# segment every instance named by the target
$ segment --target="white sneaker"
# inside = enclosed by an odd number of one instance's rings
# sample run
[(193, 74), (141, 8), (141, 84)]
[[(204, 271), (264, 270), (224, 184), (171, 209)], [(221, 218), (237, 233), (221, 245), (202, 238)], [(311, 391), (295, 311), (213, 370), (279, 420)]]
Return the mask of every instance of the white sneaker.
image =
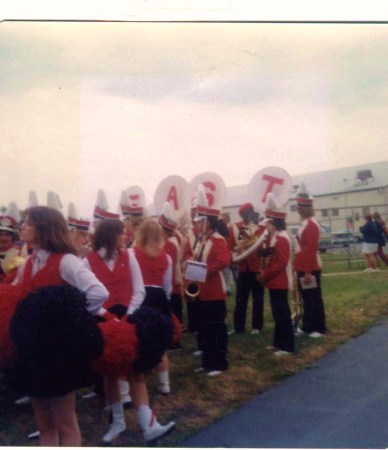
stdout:
[(195, 356), (202, 356), (203, 352), (200, 350), (196, 350), (198, 351), (194, 351), (192, 354)]
[(29, 396), (23, 396), (15, 401), (14, 404), (19, 406), (31, 403), (31, 400)]
[(158, 391), (163, 394), (166, 395), (170, 394), (171, 392), (170, 385), (167, 383), (159, 383), (158, 387)]
[(195, 369), (194, 372), (195, 373), (200, 373), (205, 371), (204, 367), (199, 367)]
[(293, 354), (294, 353), (286, 351), (280, 350), (278, 350), (274, 352), (274, 355), (278, 357), (287, 356), (289, 356)]
[(372, 272), (373, 270), (374, 269), (367, 267), (369, 268), (367, 268), (362, 272)]
[(252, 335), (256, 335), (260, 333), (260, 330), (258, 329), (252, 329), (251, 332)]
[(297, 328), (295, 332), (294, 330), (294, 335), (301, 335), (305, 334), (305, 332), (299, 328)]
[(122, 433), (126, 428), (126, 426), (123, 406), (120, 400), (109, 407), (112, 412), (112, 423), (107, 433), (103, 436), (102, 440), (105, 445), (108, 445)]
[(170, 422), (166, 425), (162, 425), (157, 422), (155, 422), (152, 426), (148, 427), (143, 433), (145, 441), (147, 446), (150, 446), (156, 443), (157, 440), (165, 436), (170, 433), (174, 429), (176, 425), (175, 422)]
[(237, 332), (233, 329), (234, 330), (230, 330), (228, 333), (228, 335), (231, 335), (236, 333)]
[(380, 272), (380, 269), (378, 268), (374, 269), (372, 269), (371, 272)]
[(216, 370), (208, 372), (207, 376), (210, 377), (214, 377), (219, 375), (222, 374), (223, 371), (219, 370)]
[(112, 424), (109, 429), (107, 433), (103, 436), (102, 440), (104, 444), (109, 444), (119, 436), (126, 428), (125, 424), (120, 424), (122, 425), (116, 424)]
[(309, 337), (316, 338), (321, 338), (325, 335), (324, 334), (317, 332), (313, 332), (309, 334)]
[(29, 440), (33, 440), (41, 438), (40, 437), (40, 433), (39, 431), (35, 431), (35, 432), (28, 434), (28, 436), (27, 436)]

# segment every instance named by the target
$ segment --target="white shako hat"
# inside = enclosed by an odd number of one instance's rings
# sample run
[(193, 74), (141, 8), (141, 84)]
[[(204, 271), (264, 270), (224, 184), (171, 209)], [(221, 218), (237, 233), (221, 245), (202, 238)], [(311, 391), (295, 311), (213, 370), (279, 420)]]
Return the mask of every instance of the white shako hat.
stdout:
[(62, 207), (62, 205), (58, 194), (52, 191), (48, 191), (47, 196), (47, 206), (55, 209), (62, 214), (63, 214)]
[(19, 211), (15, 202), (10, 202), (6, 211), (5, 214), (0, 216), (0, 230), (9, 232), (14, 233), (18, 233), (17, 226), (21, 219)]
[(26, 209), (27, 209), (31, 207), (39, 206), (39, 204), (37, 196), (36, 191), (32, 190), (30, 192), (29, 190), (28, 205)]
[(81, 219), (78, 217), (75, 205), (72, 201), (68, 207), (68, 216), (67, 220), (68, 226), (71, 229), (77, 229), (83, 231), (87, 231), (89, 230), (90, 222), (89, 220)]
[(105, 190), (99, 189), (97, 195), (97, 201), (94, 210), (93, 216), (96, 222), (97, 221), (108, 219), (118, 219), (120, 218), (119, 214), (117, 214), (111, 213), (107, 211), (109, 207), (106, 196), (106, 195), (104, 191)]
[(168, 230), (172, 231), (176, 228), (177, 224), (177, 222), (175, 219), (173, 209), (170, 203), (171, 202), (165, 201), (162, 206), (161, 214), (160, 214), (159, 218), (159, 222), (162, 227)]
[(145, 209), (145, 195), (143, 190), (140, 186), (134, 185), (129, 187), (122, 193), (120, 201), (120, 205), (123, 216), (128, 217), (140, 217), (144, 215)]
[(209, 204), (208, 199), (206, 193), (205, 187), (202, 183), (198, 185), (197, 194), (197, 204), (196, 208), (198, 216), (209, 216), (218, 217), (220, 213), (220, 209), (209, 208)]
[(271, 219), (285, 219), (286, 215), (286, 212), (284, 207), (280, 207), (273, 193), (272, 192), (267, 194), (267, 202), (266, 206), (265, 213), (266, 218)]
[(299, 189), (296, 198), (297, 203), (302, 206), (308, 206), (312, 205), (313, 201), (313, 197), (310, 194), (304, 181), (302, 180), (300, 183)]

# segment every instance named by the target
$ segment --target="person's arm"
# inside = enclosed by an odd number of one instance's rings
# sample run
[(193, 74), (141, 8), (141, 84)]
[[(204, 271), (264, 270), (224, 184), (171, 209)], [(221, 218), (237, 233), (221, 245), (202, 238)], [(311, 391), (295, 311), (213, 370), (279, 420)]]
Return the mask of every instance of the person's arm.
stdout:
[(88, 264), (86, 259), (82, 261), (74, 255), (70, 254), (63, 255), (60, 265), (60, 274), (63, 280), (85, 293), (87, 300), (87, 308), (90, 313), (97, 314), (108, 297), (109, 295), (108, 291), (103, 284), (99, 281), (91, 270), (87, 266)]
[(132, 295), (127, 312), (127, 314), (131, 314), (138, 309), (141, 305), (145, 297), (145, 289), (140, 267), (134, 253), (133, 249), (128, 249), (129, 259), (129, 264), (131, 276), (132, 288)]
[(172, 277), (173, 273), (172, 260), (171, 256), (167, 255), (168, 262), (168, 266), (164, 274), (163, 283), (163, 288), (165, 292), (168, 299), (170, 300), (171, 296), (172, 288)]

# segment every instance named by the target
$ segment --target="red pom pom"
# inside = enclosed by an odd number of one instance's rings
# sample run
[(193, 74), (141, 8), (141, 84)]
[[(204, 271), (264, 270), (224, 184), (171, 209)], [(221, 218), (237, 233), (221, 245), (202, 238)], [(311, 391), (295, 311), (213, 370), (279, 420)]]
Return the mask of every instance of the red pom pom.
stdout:
[(6, 284), (0, 286), (0, 369), (6, 368), (11, 366), (15, 353), (15, 349), (14, 344), (10, 336), (10, 322), (14, 314), (16, 308), (20, 301), (24, 298), (24, 294), (22, 286), (17, 286)]
[(170, 345), (174, 345), (178, 343), (182, 336), (182, 326), (178, 318), (172, 312), (171, 314), (172, 318), (174, 327), (174, 333), (172, 339), (172, 344)]
[(97, 372), (103, 375), (112, 375), (122, 378), (126, 378), (133, 369), (133, 365), (137, 357), (138, 341), (136, 333), (135, 326), (122, 321), (109, 321), (97, 324), (103, 333), (104, 343), (104, 354), (93, 362), (93, 369)]

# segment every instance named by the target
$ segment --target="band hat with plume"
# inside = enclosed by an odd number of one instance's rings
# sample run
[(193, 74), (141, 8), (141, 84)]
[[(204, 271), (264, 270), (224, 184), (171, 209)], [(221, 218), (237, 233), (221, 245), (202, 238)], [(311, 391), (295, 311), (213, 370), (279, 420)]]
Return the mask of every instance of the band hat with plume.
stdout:
[(267, 196), (267, 204), (265, 212), (266, 218), (271, 219), (285, 219), (286, 215), (286, 212), (284, 207), (280, 207), (273, 193), (268, 193)]
[(163, 203), (161, 213), (159, 217), (159, 222), (162, 227), (168, 230), (172, 231), (176, 228), (177, 224), (177, 222), (174, 217), (173, 209), (170, 203), (170, 202), (167, 201)]
[(28, 210), (28, 209), (32, 207), (39, 206), (39, 204), (37, 196), (36, 191), (32, 190), (30, 192), (29, 190), (28, 204), (26, 209)]
[(312, 205), (313, 201), (313, 197), (310, 195), (306, 185), (303, 179), (300, 183), (299, 190), (296, 197), (296, 200), (298, 204), (304, 206), (308, 206)]
[(142, 206), (137, 206), (135, 207), (131, 206), (129, 198), (127, 191), (122, 191), (120, 201), (120, 206), (122, 213), (123, 217), (139, 217), (143, 215), (144, 210)]
[(197, 196), (197, 214), (200, 216), (209, 216), (218, 217), (220, 213), (220, 209), (214, 209), (209, 207), (209, 204), (206, 192), (205, 187), (202, 183), (198, 185)]
[(89, 230), (90, 222), (89, 220), (81, 219), (79, 219), (76, 209), (76, 208), (73, 202), (70, 202), (68, 208), (68, 216), (67, 220), (68, 226), (71, 229), (77, 229), (83, 231), (87, 231)]
[(94, 210), (93, 216), (96, 222), (97, 221), (108, 219), (118, 219), (120, 218), (119, 214), (117, 214), (111, 213), (107, 211), (109, 207), (107, 200), (106, 195), (103, 189), (99, 189), (97, 195), (97, 201)]
[(239, 209), (239, 215), (241, 215), (245, 210), (250, 209), (254, 210), (254, 208), (252, 204), (253, 203), (247, 202), (243, 204), (242, 204)]
[(17, 226), (21, 219), (19, 211), (15, 202), (10, 202), (6, 211), (5, 214), (0, 216), (0, 230), (5, 231), (7, 231), (13, 233), (17, 233)]
[(52, 191), (48, 191), (47, 196), (47, 206), (55, 209), (62, 214), (63, 214), (62, 208), (62, 204), (61, 202), (58, 194)]
[(145, 209), (145, 195), (143, 190), (140, 186), (134, 185), (127, 188), (121, 196), (120, 205), (122, 213), (125, 217), (140, 217), (144, 215)]

